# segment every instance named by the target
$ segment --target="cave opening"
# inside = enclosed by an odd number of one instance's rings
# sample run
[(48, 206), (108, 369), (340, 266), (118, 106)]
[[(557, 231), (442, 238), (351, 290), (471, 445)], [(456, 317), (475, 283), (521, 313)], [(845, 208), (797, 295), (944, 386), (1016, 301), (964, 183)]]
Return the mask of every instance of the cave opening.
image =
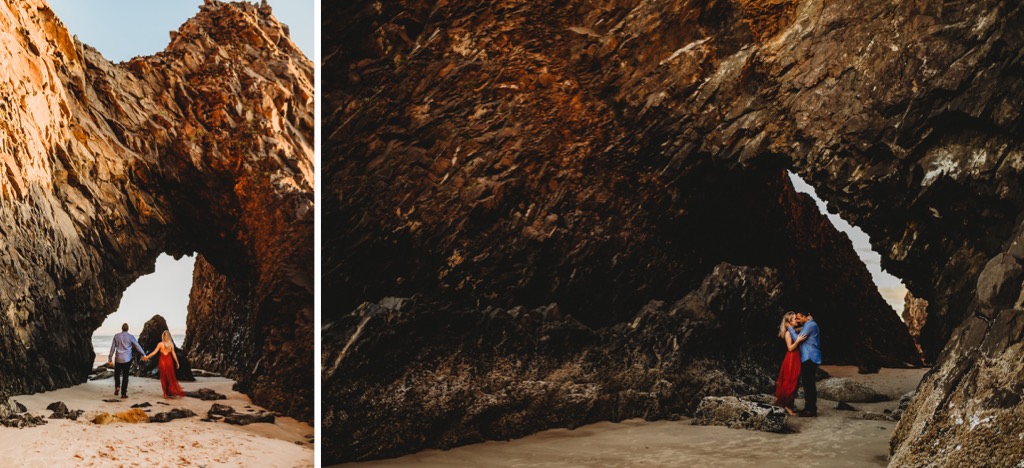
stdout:
[(869, 271), (874, 282), (878, 287), (879, 293), (892, 308), (898, 313), (903, 309), (905, 297), (908, 291), (903, 281), (884, 269), (881, 265), (881, 257), (879, 253), (874, 251), (871, 245), (870, 237), (862, 229), (849, 223), (837, 214), (828, 212), (827, 205), (817, 194), (814, 188), (798, 175), (792, 172), (787, 172), (795, 190), (800, 193), (806, 193), (813, 198), (820, 212), (825, 215), (835, 228), (848, 236), (853, 244), (857, 254)]
[(791, 171), (786, 172), (795, 191), (809, 195), (813, 200), (820, 213), (825, 216), (835, 229), (845, 234), (852, 242), (856, 255), (866, 267), (879, 294), (892, 309), (900, 320), (907, 328), (920, 354), (921, 348), (918, 341), (925, 318), (926, 300), (915, 296), (910, 292), (903, 280), (883, 268), (880, 254), (873, 249), (870, 237), (866, 232), (844, 219), (837, 213), (829, 212), (827, 203), (818, 196), (814, 187), (797, 174)]
[(166, 254), (162, 254), (155, 260), (155, 270), (150, 274), (141, 276), (123, 292), (118, 309), (106, 317), (101, 325), (93, 332), (92, 343), (96, 354), (94, 365), (101, 365), (107, 361), (113, 336), (121, 331), (122, 324), (128, 323), (130, 333), (137, 337), (141, 334), (145, 323), (157, 315), (164, 317), (176, 347), (183, 347), (186, 336), (186, 321), (190, 292), (192, 288), (196, 256), (184, 256), (178, 259)]

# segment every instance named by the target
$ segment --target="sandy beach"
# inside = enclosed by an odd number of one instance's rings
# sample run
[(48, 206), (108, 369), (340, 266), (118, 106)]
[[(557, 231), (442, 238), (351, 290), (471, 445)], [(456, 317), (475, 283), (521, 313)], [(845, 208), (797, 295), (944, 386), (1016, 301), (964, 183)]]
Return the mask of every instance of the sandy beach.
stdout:
[[(342, 465), (349, 467), (460, 467), (469, 466), (514, 467), (543, 466), (547, 467), (714, 466), (745, 467), (789, 467), (793, 466), (846, 467), (886, 466), (888, 457), (889, 441), (895, 422), (854, 419), (858, 412), (835, 410), (836, 402), (819, 399), (819, 418), (789, 418), (787, 425), (796, 432), (780, 434), (716, 427), (691, 425), (689, 420), (650, 422), (638, 419), (616, 423), (602, 422), (573, 429), (553, 429), (511, 441), (492, 441), (461, 447), (446, 451), (427, 450), (399, 458)], [(887, 409), (895, 409), (900, 396), (915, 389), (927, 369), (883, 369), (877, 374), (860, 375), (853, 366), (822, 366), (834, 377), (846, 377), (868, 385), (894, 399), (878, 403), (853, 403), (858, 410), (880, 413)], [(804, 403), (798, 399), (798, 408)]]
[[(102, 401), (113, 398), (113, 379), (92, 381), (73, 387), (49, 392), (16, 396), (12, 399), (25, 405), (32, 414), (47, 417), (52, 413), (45, 407), (60, 400), (71, 410), (84, 410), (84, 414), (75, 421), (64, 419), (48, 419), (45, 425), (20, 429), (0, 427), (0, 435), (7, 449), (0, 453), (0, 466), (208, 466), (306, 467), (314, 464), (313, 444), (304, 436), (313, 433), (313, 426), (287, 417), (277, 417), (274, 424), (258, 423), (243, 426), (201, 421), (214, 402), (189, 397), (167, 400), (163, 399), (158, 380), (131, 377), (127, 399), (112, 403)], [(149, 416), (175, 408), (188, 408), (199, 416), (162, 423), (131, 424), (122, 422), (99, 425), (90, 422), (95, 415), (105, 412), (112, 414), (128, 410), (132, 405), (149, 401)], [(185, 392), (207, 387), (229, 398), (215, 402), (228, 405), (239, 411), (262, 410), (242, 394), (231, 390), (233, 381), (227, 378), (200, 378), (195, 382), (181, 382)]]

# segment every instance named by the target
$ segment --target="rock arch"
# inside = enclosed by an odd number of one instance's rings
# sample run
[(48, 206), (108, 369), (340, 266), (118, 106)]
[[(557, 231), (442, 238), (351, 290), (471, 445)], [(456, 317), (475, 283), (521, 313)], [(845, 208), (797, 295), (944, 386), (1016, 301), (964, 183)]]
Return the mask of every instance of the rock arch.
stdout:
[(35, 0), (0, 8), (0, 21), (5, 32), (2, 49), (8, 57), (0, 74), (0, 95), (5, 131), (0, 137), (0, 228), (2, 267), (0, 306), (5, 311), (0, 343), (6, 359), (1, 386), (5, 393), (40, 391), (83, 382), (92, 359), (88, 336), (116, 306), (123, 290), (141, 275), (152, 272), (158, 254), (199, 254), (189, 308), (189, 326), (196, 360), (231, 375), (256, 402), (310, 422), (312, 418), (313, 178), (313, 67), (289, 39), (286, 28), (275, 20), (269, 7), (209, 1), (172, 36), (166, 51), (114, 65), (88, 46), (75, 40), (43, 0)]
[[(953, 7), (913, 2), (734, 1), (716, 2), (619, 1), (522, 4), (497, 0), (486, 7), (399, 1), (341, 7), (325, 17), (325, 41), (339, 56), (325, 65), (328, 104), (345, 111), (327, 119), (325, 169), (331, 193), (325, 199), (325, 304), (343, 304), (331, 313), (350, 342), (324, 356), (350, 356), (362, 341), (348, 312), (361, 301), (426, 292), (452, 302), (523, 302), (531, 306), (572, 296), (574, 284), (598, 297), (575, 302), (574, 315), (623, 304), (621, 315), (602, 318), (610, 323), (639, 309), (628, 298), (690, 290), (715, 262), (713, 253), (735, 245), (734, 226), (712, 218), (726, 206), (741, 207), (741, 218), (767, 213), (786, 190), (777, 180), (783, 168), (796, 171), (847, 218), (871, 235), (887, 269), (904, 279), (915, 295), (928, 300), (928, 318), (921, 335), (922, 350), (936, 364), (895, 433), (893, 464), (964, 464), (973, 446), (997, 459), (1020, 459), (1017, 384), (1021, 380), (1019, 311), (1022, 190), (1020, 55), (1024, 14), (1017, 3), (994, 0)], [(812, 232), (804, 241), (825, 239), (809, 227), (816, 221), (796, 209), (774, 218)], [(955, 425), (971, 416), (993, 415), (984, 438)], [(762, 222), (753, 232), (780, 238), (759, 247), (783, 248), (787, 233)], [(814, 265), (813, 257), (794, 258), (796, 267)], [(982, 401), (965, 397), (966, 388), (982, 392)], [(359, 309), (368, 324), (380, 313)]]

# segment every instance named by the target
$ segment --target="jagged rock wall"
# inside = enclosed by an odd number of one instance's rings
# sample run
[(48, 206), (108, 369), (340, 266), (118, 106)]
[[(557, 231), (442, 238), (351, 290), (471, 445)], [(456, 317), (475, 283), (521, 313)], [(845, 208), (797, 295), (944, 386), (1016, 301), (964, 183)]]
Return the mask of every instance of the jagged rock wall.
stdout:
[[(796, 4), (625, 2), (550, 4), (540, 2), (442, 3), (394, 1), (337, 5), (325, 16), (326, 187), (324, 211), (324, 315), (340, 344), (369, 339), (349, 313), (361, 302), (420, 293), (453, 310), (524, 306), (530, 308), (556, 302), (559, 310), (594, 328), (629, 321), (649, 300), (673, 300), (694, 289), (718, 262), (772, 267), (780, 273), (784, 306), (812, 312), (822, 324), (826, 358), (833, 362), (903, 365), (921, 362), (906, 329), (878, 294), (847, 238), (836, 232), (807, 196), (795, 194), (783, 168), (791, 164), (786, 141), (751, 140), (748, 128), (717, 129), (713, 117), (750, 128), (771, 119), (767, 110), (723, 115), (713, 97), (761, 109), (770, 99), (746, 96), (762, 78), (753, 67), (740, 66), (755, 47), (770, 43), (797, 18)], [(353, 399), (339, 395), (355, 385), (344, 369), (324, 373), (325, 390), (325, 446), (343, 455)], [(750, 338), (760, 345), (778, 344), (770, 326)], [(383, 395), (393, 390), (385, 386), (365, 391)], [(383, 445), (394, 434), (376, 434)], [(615, 368), (617, 360), (594, 364)]]
[[(312, 66), (291, 41), (268, 7), (207, 1), (199, 14), (173, 33), (166, 51), (115, 65), (73, 37), (42, 0), (0, 6), (0, 52), (4, 64), (0, 76), (0, 224), (0, 306), (4, 311), (0, 350), (6, 357), (0, 387), (5, 392), (38, 392), (85, 381), (92, 359), (90, 336), (106, 315), (115, 309), (125, 288), (141, 275), (153, 272), (156, 257), (164, 252), (177, 256), (197, 252), (211, 268), (194, 284), (193, 295), (209, 302), (190, 304), (190, 323), (217, 321), (220, 314), (239, 313), (230, 306), (243, 303), (254, 316), (236, 329), (189, 329), (190, 341), (223, 343), (225, 334), (266, 339), (248, 344), (254, 351), (243, 360), (224, 360), (218, 369), (237, 378), (257, 402), (306, 420), (312, 419), (312, 273), (313, 105)], [(197, 360), (228, 353), (226, 349), (207, 348), (193, 353)], [(309, 391), (284, 394), (272, 387), (303, 386)], [(257, 367), (261, 360), (294, 364), (287, 367)], [(234, 295), (218, 295), (218, 285), (232, 284)]]
[[(462, 305), (537, 306), (556, 301), (561, 308), (591, 327), (626, 321), (647, 301), (692, 291), (719, 261), (778, 268), (787, 286), (786, 306), (812, 312), (822, 319), (834, 362), (883, 361), (892, 365), (919, 362), (912, 343), (892, 310), (880, 298), (847, 239), (833, 229), (807, 198), (793, 194), (780, 157), (764, 157), (739, 165), (698, 154), (685, 161), (662, 161), (671, 121), (665, 111), (631, 95), (656, 84), (614, 84), (621, 77), (592, 61), (595, 37), (580, 32), (584, 18), (627, 14), (621, 10), (585, 12), (586, 7), (496, 2), (503, 27), (490, 28), (497, 19), (488, 6), (444, 5), (432, 10), (422, 1), (336, 7), (323, 25), (334, 52), (324, 66), (329, 142), (324, 166), (330, 192), (324, 210), (326, 276), (323, 299), (327, 321), (346, 315), (362, 301), (424, 292)], [(659, 34), (675, 19), (693, 22), (693, 5), (668, 6), (654, 27)], [(734, 12), (715, 10), (705, 21), (716, 28)]]
[(322, 336), (324, 345), (324, 456), (327, 463), (398, 455), (425, 448), (446, 448), (479, 441), (520, 437), (552, 427), (574, 427), (595, 421), (634, 418), (659, 419), (691, 414), (705, 395), (749, 395), (773, 384), (785, 348), (758, 338), (758, 330), (773, 328), (782, 312), (780, 276), (774, 270), (721, 264), (705, 279), (700, 288), (674, 302), (653, 301), (642, 308), (631, 322), (596, 330), (560, 313), (554, 304), (531, 310), (494, 308), (454, 310), (444, 304), (425, 303), (417, 298), (362, 305), (345, 319), (325, 326)]
[[(1020, 2), (989, 0), (957, 4), (905, 1), (828, 2), (821, 0), (764, 2), (630, 0), (546, 3), (505, 0), (470, 4), (408, 0), (345, 5), (324, 16), (325, 43), (332, 44), (323, 68), (328, 90), (326, 184), (334, 192), (325, 198), (325, 246), (325, 318), (340, 317), (362, 299), (432, 287), (481, 300), (519, 300), (528, 304), (557, 291), (574, 310), (594, 311), (601, 304), (627, 304), (632, 291), (654, 295), (690, 285), (707, 256), (690, 250), (702, 234), (724, 246), (735, 239), (694, 213), (723, 194), (700, 182), (746, 173), (767, 184), (773, 167), (792, 167), (848, 220), (869, 233), (886, 269), (903, 278), (914, 295), (928, 301), (928, 316), (920, 337), (921, 348), (936, 365), (918, 391), (894, 438), (894, 464), (955, 464), (968, 453), (994, 463), (1021, 459), (1018, 427), (1009, 418), (1019, 415), (1019, 299), (1010, 300), (1021, 287), (1012, 251), (1021, 231), (1024, 194), (1021, 190), (1024, 15)], [(600, 291), (592, 301), (572, 297), (573, 283), (582, 291)], [(373, 281), (361, 282), (345, 265), (355, 265)], [(645, 248), (645, 240), (660, 247), (662, 261)], [(986, 437), (964, 435), (982, 425)], [(589, 270), (551, 266), (587, 264)], [(998, 397), (972, 400), (977, 392)]]

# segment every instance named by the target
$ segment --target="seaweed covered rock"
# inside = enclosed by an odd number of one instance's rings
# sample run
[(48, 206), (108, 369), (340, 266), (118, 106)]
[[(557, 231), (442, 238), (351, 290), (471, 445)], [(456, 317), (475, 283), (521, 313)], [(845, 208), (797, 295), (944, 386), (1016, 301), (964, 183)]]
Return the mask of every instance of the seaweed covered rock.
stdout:
[(705, 397), (695, 411), (692, 425), (715, 425), (738, 429), (744, 429), (768, 432), (785, 432), (787, 429), (785, 425), (788, 415), (785, 409), (767, 404), (739, 399), (735, 397)]

